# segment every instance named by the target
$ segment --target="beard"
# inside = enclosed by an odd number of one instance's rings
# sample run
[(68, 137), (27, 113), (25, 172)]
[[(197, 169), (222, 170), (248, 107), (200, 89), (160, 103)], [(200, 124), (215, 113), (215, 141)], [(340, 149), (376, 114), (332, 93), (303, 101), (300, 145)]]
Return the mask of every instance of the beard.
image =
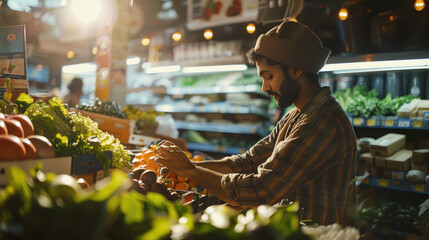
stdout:
[(296, 101), (300, 91), (300, 87), (298, 83), (297, 82), (293, 80), (288, 71), (284, 71), (285, 78), (282, 82), (280, 86), (280, 93), (278, 93), (274, 91), (267, 91), (267, 94), (272, 96), (276, 96), (278, 97), (277, 106), (280, 108), (286, 108)]

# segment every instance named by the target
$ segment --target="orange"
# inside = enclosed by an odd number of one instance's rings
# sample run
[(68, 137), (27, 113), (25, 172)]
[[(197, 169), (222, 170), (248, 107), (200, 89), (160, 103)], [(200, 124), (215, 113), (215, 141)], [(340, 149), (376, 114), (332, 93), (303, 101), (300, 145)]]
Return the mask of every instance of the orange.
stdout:
[(193, 158), (192, 157), (192, 154), (188, 151), (184, 151), (185, 155), (186, 154), (189, 159)]
[(153, 151), (155, 150), (149, 149), (148, 150), (147, 149), (143, 155), (144, 159), (147, 160), (152, 157), (156, 156), (157, 154)]
[(147, 164), (140, 166), (146, 170), (151, 170), (155, 172), (156, 172), (156, 169), (154, 167), (150, 166), (149, 167)]
[(174, 179), (178, 180), (177, 179), (177, 178), (176, 174), (171, 171), (169, 171), (169, 178)]
[(188, 184), (190, 189), (191, 189), (197, 186), (197, 184), (194, 180), (190, 179), (189, 178)]
[(189, 189), (189, 185), (185, 182), (179, 182), (175, 185), (175, 189), (180, 190), (188, 191), (187, 190)]
[(155, 172), (158, 173), (158, 171), (160, 168), (160, 166), (156, 163), (155, 163), (154, 159), (157, 157), (153, 156), (151, 157), (148, 159), (147, 159), (146, 163), (147, 167), (149, 167), (155, 169)]
[(178, 183), (179, 182), (187, 182), (188, 180), (188, 178), (184, 178), (184, 177), (177, 176)]
[(142, 161), (144, 160), (135, 159), (132, 161), (133, 167), (133, 169), (135, 169), (142, 165), (144, 165), (146, 164)]
[(195, 161), (200, 162), (205, 160), (205, 158), (201, 155), (195, 154), (197, 155), (194, 155), (192, 160)]
[(164, 183), (167, 187), (168, 188), (174, 188), (175, 184), (174, 181), (170, 180), (172, 179), (168, 179), (164, 181)]

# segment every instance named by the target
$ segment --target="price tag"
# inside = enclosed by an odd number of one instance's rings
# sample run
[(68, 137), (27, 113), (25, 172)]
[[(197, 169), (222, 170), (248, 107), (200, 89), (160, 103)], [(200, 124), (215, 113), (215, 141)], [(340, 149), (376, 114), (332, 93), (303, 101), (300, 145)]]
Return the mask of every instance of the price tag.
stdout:
[(420, 192), (424, 192), (424, 185), (422, 184), (416, 184), (414, 188), (414, 190)]
[(410, 127), (411, 125), (410, 120), (408, 119), (399, 119), (398, 122), (398, 127)]
[(363, 119), (361, 118), (354, 118), (353, 121), (353, 125), (359, 126), (363, 124)]
[(387, 187), (388, 185), (388, 180), (382, 179), (381, 180), (380, 178), (379, 183), (378, 185), (382, 187)]
[(385, 126), (392, 127), (394, 126), (394, 120), (385, 120)]
[(423, 122), (421, 121), (413, 121), (413, 127), (416, 128), (422, 128), (423, 126)]
[(367, 119), (367, 126), (375, 126), (376, 124), (376, 119)]
[(215, 146), (215, 150), (219, 152), (225, 152), (226, 151), (226, 147), (220, 146)]

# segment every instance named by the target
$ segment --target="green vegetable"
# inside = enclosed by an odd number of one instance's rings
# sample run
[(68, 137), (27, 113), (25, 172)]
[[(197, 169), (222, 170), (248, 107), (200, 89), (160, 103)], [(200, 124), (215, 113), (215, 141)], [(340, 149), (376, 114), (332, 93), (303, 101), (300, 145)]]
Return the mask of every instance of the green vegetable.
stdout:
[(95, 154), (97, 158), (103, 166), (106, 174), (111, 164), (111, 160), (105, 156), (104, 151), (113, 151), (113, 166), (118, 168), (125, 167), (130, 167), (129, 163), (130, 159), (129, 153), (119, 141), (111, 135), (102, 131), (98, 128), (98, 124), (89, 118), (75, 113), (69, 113), (59, 98), (51, 98), (48, 105), (41, 101), (32, 104), (26, 109), (25, 113), (32, 121), (36, 131), (48, 138), (52, 142), (57, 156), (81, 155), (86, 154)]
[(125, 118), (125, 114), (122, 110), (121, 106), (117, 103), (114, 101), (107, 101), (103, 102), (96, 99), (95, 101), (89, 102), (89, 104), (78, 105), (77, 108), (81, 110), (93, 112), (114, 117), (121, 118)]
[[(303, 234), (300, 228), (298, 213), (298, 203), (288, 203), (279, 207), (263, 206), (241, 213), (224, 205), (215, 205), (205, 209), (201, 217), (194, 216), (193, 210), (188, 206), (183, 205), (181, 201), (170, 202), (163, 195), (150, 192), (146, 195), (142, 195), (134, 190), (130, 190), (131, 180), (125, 173), (119, 170), (114, 170), (111, 176), (97, 183), (91, 188), (83, 190), (76, 187), (73, 178), (51, 173), (46, 174), (41, 171), (41, 164), (30, 171), (30, 177), (17, 167), (12, 167), (9, 172), (9, 185), (0, 192), (0, 239), (152, 239), (156, 240), (167, 239), (262, 239), (261, 236), (267, 239), (280, 239), (309, 240), (308, 236)], [(69, 191), (71, 185), (76, 191)]]
[(407, 95), (399, 97), (392, 98), (389, 92), (385, 98), (380, 100), (377, 95), (377, 92), (373, 89), (369, 91), (363, 86), (358, 85), (350, 89), (344, 90), (340, 90), (336, 91), (333, 95), (337, 100), (345, 111), (349, 113), (354, 117), (363, 117), (367, 118), (371, 116), (387, 116), (396, 115), (399, 108), (405, 103), (409, 103), (415, 97), (411, 95)]

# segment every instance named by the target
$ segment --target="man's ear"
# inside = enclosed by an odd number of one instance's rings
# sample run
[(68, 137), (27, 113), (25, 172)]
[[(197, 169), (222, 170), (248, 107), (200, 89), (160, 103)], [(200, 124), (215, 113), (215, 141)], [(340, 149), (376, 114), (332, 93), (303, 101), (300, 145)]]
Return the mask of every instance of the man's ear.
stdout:
[(289, 66), (289, 71), (290, 75), (297, 79), (302, 76), (303, 72), (301, 69), (291, 66)]

